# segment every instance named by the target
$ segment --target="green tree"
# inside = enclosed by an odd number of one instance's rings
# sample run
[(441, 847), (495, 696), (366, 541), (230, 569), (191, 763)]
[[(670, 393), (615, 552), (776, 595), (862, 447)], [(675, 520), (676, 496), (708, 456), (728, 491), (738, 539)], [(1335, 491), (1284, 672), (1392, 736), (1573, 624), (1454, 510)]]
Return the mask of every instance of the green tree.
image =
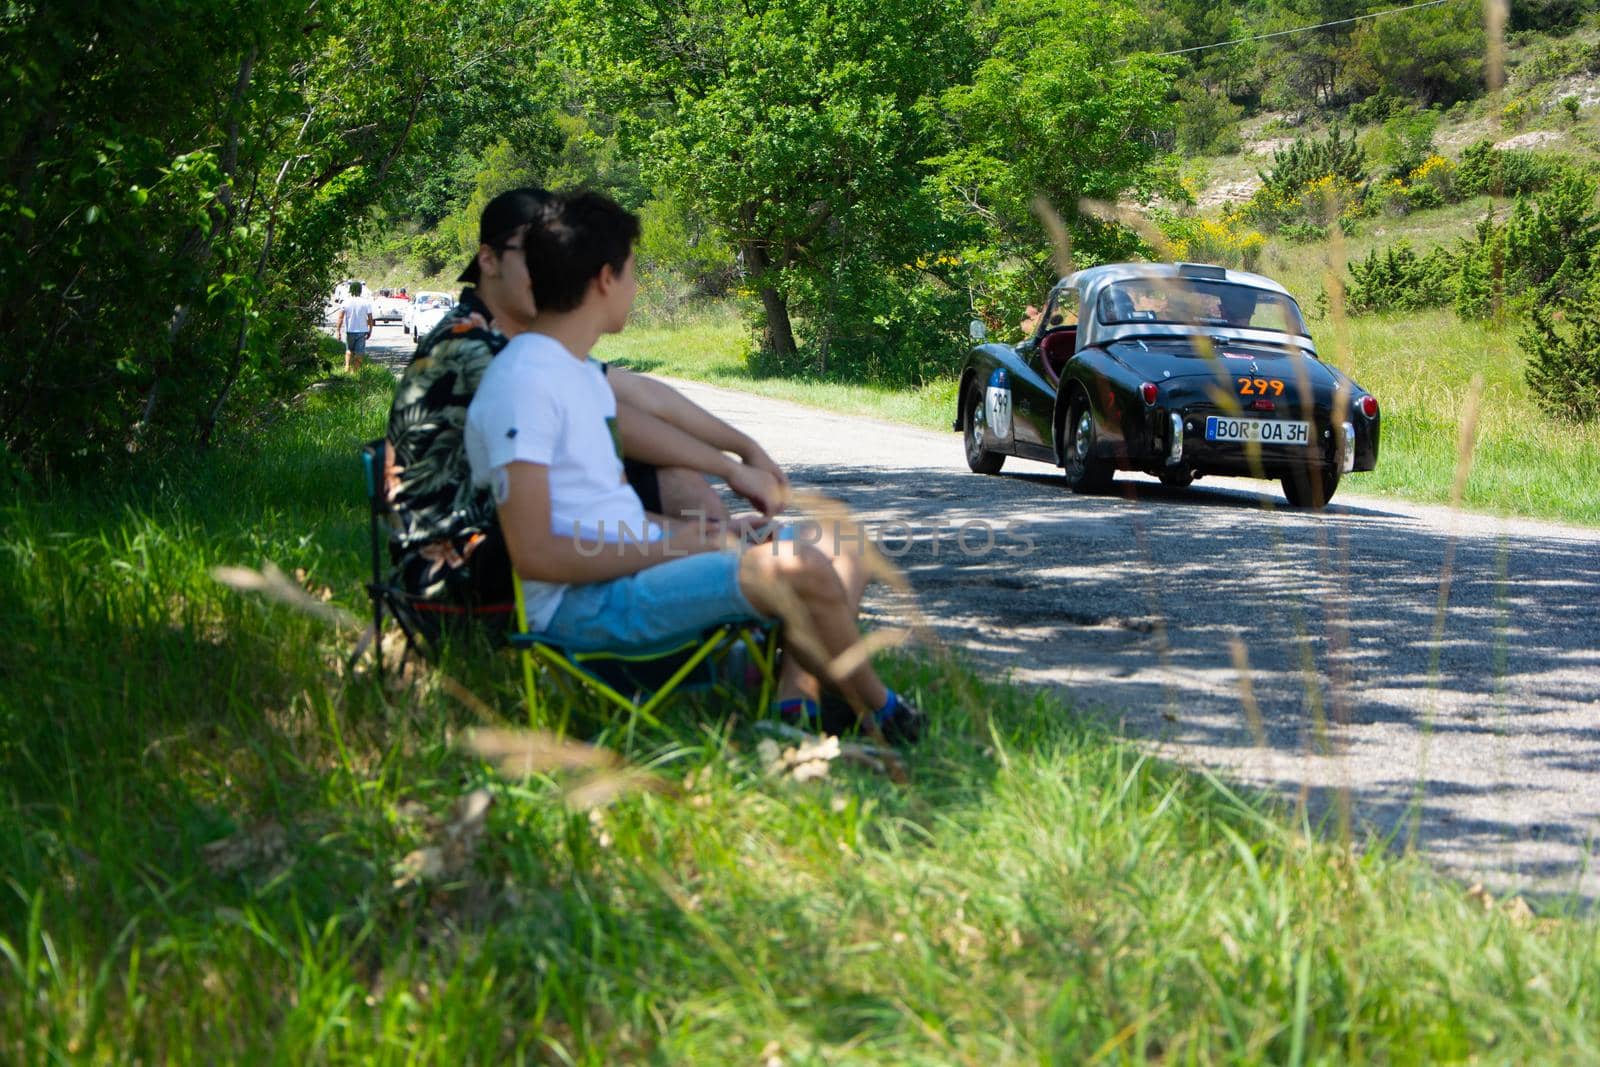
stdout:
[(1210, 90), (1199, 80), (1184, 80), (1177, 85), (1178, 111), (1177, 145), (1185, 152), (1195, 154), (1216, 151), (1237, 152), (1241, 146), (1238, 124), (1243, 109), (1229, 102), (1224, 94)]
[(1035, 300), (1053, 271), (1048, 243), (1033, 209), (1040, 197), (1064, 218), (1078, 266), (1135, 255), (1144, 249), (1137, 235), (1125, 227), (1079, 210), (1083, 200), (1113, 203), (1175, 189), (1174, 172), (1161, 165), (1160, 143), (1171, 135), (1175, 111), (1167, 102), (1169, 79), (1166, 64), (1137, 55), (1124, 62), (1119, 47), (1131, 18), (1128, 11), (1082, 0), (1051, 4), (1039, 0), (1006, 0), (978, 18), (977, 28), (988, 53), (969, 83), (947, 89), (940, 102), (950, 128), (950, 148), (927, 161), (932, 170), (929, 185), (949, 213), (968, 223), (970, 238), (963, 255), (972, 268), (978, 309), (1008, 318), (1030, 295)]
[(1134, 0), (1138, 17), (1127, 28), (1127, 49), (1154, 53), (1187, 49), (1199, 49), (1179, 56), (1176, 69), (1187, 71), (1184, 77), (1225, 98), (1238, 102), (1255, 100), (1264, 82), (1259, 44), (1247, 41), (1224, 48), (1203, 47), (1248, 37), (1255, 31), (1245, 4), (1218, 3), (1207, 0)]
[(1527, 381), (1539, 405), (1556, 417), (1582, 422), (1600, 421), (1600, 313), (1600, 283), (1592, 278), (1582, 298), (1568, 299), (1557, 304), (1535, 303), (1519, 341), (1528, 357), (1525, 370)]
[(827, 338), (849, 306), (826, 280), (847, 263), (852, 272), (879, 273), (916, 256), (936, 215), (920, 198), (918, 161), (933, 152), (938, 131), (926, 101), (938, 88), (962, 77), (970, 58), (962, 5), (950, 0), (849, 0), (686, 0), (568, 0), (560, 27), (573, 69), (583, 71), (601, 106), (619, 116), (621, 132), (649, 181), (695, 205), (733, 243), (762, 305), (764, 348), (791, 362), (797, 353), (794, 312), (801, 311), (826, 362)]
[(1600, 257), (1600, 213), (1596, 209), (1596, 179), (1568, 170), (1537, 198), (1519, 198), (1504, 225), (1508, 292), (1518, 294), (1519, 301), (1531, 305), (1572, 300), (1585, 289)]
[(1271, 40), (1263, 60), (1275, 71), (1283, 106), (1330, 105), (1338, 102), (1345, 88), (1345, 73), (1353, 57), (1351, 42), (1353, 26), (1345, 21), (1365, 12), (1368, 0), (1285, 0), (1280, 4), (1270, 4), (1259, 29), (1264, 32), (1299, 30), (1308, 26), (1323, 27), (1306, 32), (1294, 32)]
[(397, 166), (423, 142), (446, 102), (465, 99), (494, 68), (487, 56), (525, 38), (526, 12), (510, 0), (461, 13), (440, 8), (401, 9), (371, 0), (272, 0), (239, 8), (165, 0), (86, 1), (72, 4), (12, 5), (0, 25), (0, 91), (8, 105), (0, 114), (0, 223), (13, 238), (0, 247), (0, 442), (15, 462), (38, 471), (125, 455), (126, 448), (206, 442), (232, 411), (293, 385), (318, 366), (313, 334), (343, 249), (394, 180)]
[(1406, 12), (1363, 22), (1356, 34), (1353, 47), (1364, 71), (1356, 80), (1366, 91), (1392, 90), (1425, 106), (1446, 105), (1478, 95), (1483, 89), (1485, 42), (1481, 10), (1470, 4), (1455, 3), (1422, 10)]

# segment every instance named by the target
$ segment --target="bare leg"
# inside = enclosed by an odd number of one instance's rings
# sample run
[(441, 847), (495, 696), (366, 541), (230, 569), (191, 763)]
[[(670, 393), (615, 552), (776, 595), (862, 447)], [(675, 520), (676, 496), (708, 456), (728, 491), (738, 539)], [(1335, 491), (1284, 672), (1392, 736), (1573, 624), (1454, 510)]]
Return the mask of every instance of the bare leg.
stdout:
[[(729, 517), (721, 496), (699, 472), (686, 468), (660, 468), (657, 473), (663, 515), (693, 521), (700, 520), (727, 525)], [(863, 543), (852, 539), (856, 531), (850, 527), (837, 539), (831, 529), (823, 533), (819, 549), (827, 555), (844, 588), (849, 609), (854, 617), (869, 579), (859, 546)], [(779, 699), (804, 698), (815, 702), (821, 700), (822, 686), (817, 676), (804, 668), (798, 657), (785, 656), (778, 681), (777, 695)]]
[[(780, 694), (820, 697), (818, 679), (826, 674), (829, 663), (859, 641), (853, 600), (828, 555), (813, 546), (779, 542), (747, 550), (741, 560), (740, 587), (755, 609), (766, 615), (781, 617), (792, 632), (785, 644), (787, 666)], [(847, 699), (867, 710), (882, 707), (889, 693), (869, 662), (864, 662), (836, 683)]]
[[(852, 525), (837, 537), (832, 529), (824, 533), (818, 548), (828, 559), (843, 588), (852, 620), (857, 617), (864, 591), (871, 577), (863, 557), (864, 540), (856, 540), (856, 534), (865, 532)], [(820, 679), (804, 667), (795, 656), (786, 656), (778, 681), (778, 699), (802, 698), (820, 703), (822, 692)]]
[(657, 474), (663, 516), (694, 521), (703, 518), (707, 523), (727, 524), (728, 513), (720, 495), (699, 472), (686, 468), (659, 468)]

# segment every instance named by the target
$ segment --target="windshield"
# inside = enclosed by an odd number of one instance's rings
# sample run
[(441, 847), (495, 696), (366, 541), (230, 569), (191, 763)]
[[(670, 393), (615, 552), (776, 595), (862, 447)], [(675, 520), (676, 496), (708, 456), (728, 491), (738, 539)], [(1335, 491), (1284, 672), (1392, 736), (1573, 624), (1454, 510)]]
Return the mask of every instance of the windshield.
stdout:
[(1296, 302), (1284, 294), (1236, 283), (1182, 278), (1143, 278), (1114, 283), (1101, 292), (1096, 313), (1103, 324), (1142, 323), (1215, 326), (1266, 330), (1303, 336), (1310, 336)]

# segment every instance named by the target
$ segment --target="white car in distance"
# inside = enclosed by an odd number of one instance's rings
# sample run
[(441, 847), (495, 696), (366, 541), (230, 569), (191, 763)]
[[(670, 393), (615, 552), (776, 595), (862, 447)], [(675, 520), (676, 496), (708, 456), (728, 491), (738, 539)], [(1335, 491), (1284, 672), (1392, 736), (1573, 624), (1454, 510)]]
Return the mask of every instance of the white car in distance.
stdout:
[(414, 338), (420, 338), (428, 334), (449, 311), (455, 306), (456, 300), (452, 293), (424, 291), (416, 294), (409, 306), (409, 311), (405, 325), (407, 332)]
[(371, 299), (375, 324), (399, 323), (404, 327), (411, 305), (407, 299), (393, 295), (391, 290), (381, 289)]

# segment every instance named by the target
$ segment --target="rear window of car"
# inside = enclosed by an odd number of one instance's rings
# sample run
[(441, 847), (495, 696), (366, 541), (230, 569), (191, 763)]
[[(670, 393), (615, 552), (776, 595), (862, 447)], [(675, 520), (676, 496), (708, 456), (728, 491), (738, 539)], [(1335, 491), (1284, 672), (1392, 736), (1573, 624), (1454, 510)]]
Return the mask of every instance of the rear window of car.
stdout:
[(1282, 293), (1236, 283), (1194, 279), (1164, 278), (1143, 278), (1114, 283), (1102, 291), (1097, 303), (1097, 317), (1103, 324), (1154, 323), (1172, 325), (1196, 325), (1256, 329), (1303, 336), (1310, 336), (1296, 301)]

